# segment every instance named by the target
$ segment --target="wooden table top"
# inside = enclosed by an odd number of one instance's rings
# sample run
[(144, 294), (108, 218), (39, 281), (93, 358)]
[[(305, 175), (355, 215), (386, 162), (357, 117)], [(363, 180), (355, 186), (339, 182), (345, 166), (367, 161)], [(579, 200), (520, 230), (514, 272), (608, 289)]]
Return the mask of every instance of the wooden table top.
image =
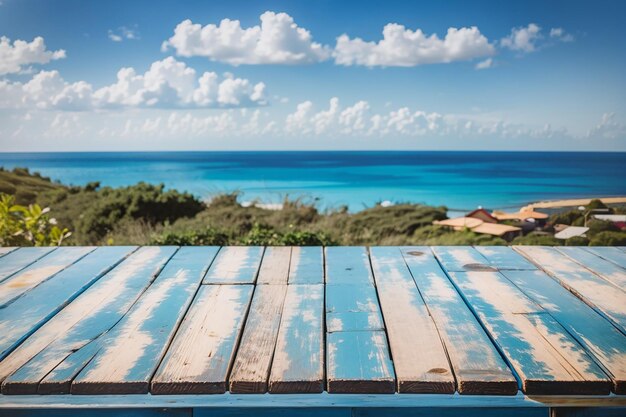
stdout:
[(626, 248), (608, 247), (282, 247), (163, 247), (108, 247), (0, 248), (0, 377), (2, 397), (18, 394), (164, 394), (277, 393), (442, 394), (518, 396), (577, 395), (626, 394)]

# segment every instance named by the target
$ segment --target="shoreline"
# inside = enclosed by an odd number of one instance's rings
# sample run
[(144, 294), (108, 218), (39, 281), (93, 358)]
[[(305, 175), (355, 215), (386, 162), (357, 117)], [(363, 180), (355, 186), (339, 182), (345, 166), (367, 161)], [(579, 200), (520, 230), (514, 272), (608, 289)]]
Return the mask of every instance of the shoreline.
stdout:
[(532, 203), (522, 207), (519, 211), (524, 211), (538, 209), (550, 209), (571, 207), (584, 206), (590, 203), (590, 201), (596, 199), (601, 200), (605, 204), (626, 204), (626, 196), (621, 197), (601, 197), (583, 198), (573, 199), (553, 200), (543, 201)]

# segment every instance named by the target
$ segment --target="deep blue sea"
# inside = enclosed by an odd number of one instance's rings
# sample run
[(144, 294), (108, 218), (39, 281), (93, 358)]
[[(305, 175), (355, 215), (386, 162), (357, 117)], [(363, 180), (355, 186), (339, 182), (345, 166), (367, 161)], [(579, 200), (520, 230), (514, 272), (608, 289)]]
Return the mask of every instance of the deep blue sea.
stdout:
[(302, 197), (308, 202), (316, 200), (321, 208), (336, 208), (345, 204), (354, 212), (382, 201), (422, 203), (447, 206), (453, 211), (471, 209), (481, 206), (492, 209), (519, 207), (533, 201), (581, 197), (626, 195), (626, 153), (488, 152), (376, 151), (366, 152), (184, 152), (128, 153), (0, 153), (0, 165), (6, 168), (25, 167), (68, 184), (83, 185), (92, 181), (100, 181), (103, 185), (118, 186), (134, 184), (138, 182), (163, 183), (168, 187), (191, 192), (204, 199), (221, 192), (241, 191), (240, 201), (260, 200), (265, 203), (279, 203), (287, 194), (291, 198)]

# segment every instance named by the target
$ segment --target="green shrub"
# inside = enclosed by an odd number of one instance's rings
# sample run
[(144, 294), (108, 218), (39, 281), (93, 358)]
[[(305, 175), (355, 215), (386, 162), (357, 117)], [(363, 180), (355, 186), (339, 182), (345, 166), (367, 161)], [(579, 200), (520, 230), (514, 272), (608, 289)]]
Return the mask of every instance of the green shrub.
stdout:
[(68, 229), (60, 229), (56, 224), (56, 220), (48, 215), (51, 209), (47, 208), (42, 209), (38, 204), (31, 204), (28, 207), (14, 204), (14, 197), (6, 194), (0, 194), (0, 246), (40, 246), (61, 245), (71, 234)]
[(552, 236), (530, 233), (525, 236), (519, 236), (514, 239), (511, 243), (513, 245), (536, 245), (555, 246), (559, 246), (563, 245), (563, 241)]
[(213, 228), (207, 228), (201, 231), (170, 232), (166, 232), (158, 236), (154, 236), (150, 242), (151, 245), (166, 245), (189, 246), (203, 245), (214, 246), (222, 246), (230, 244), (228, 235)]
[(606, 231), (595, 234), (591, 239), (588, 246), (626, 246), (626, 232), (622, 231), (617, 232), (615, 231)]
[(565, 246), (588, 246), (589, 244), (589, 238), (580, 236), (576, 236), (565, 240)]

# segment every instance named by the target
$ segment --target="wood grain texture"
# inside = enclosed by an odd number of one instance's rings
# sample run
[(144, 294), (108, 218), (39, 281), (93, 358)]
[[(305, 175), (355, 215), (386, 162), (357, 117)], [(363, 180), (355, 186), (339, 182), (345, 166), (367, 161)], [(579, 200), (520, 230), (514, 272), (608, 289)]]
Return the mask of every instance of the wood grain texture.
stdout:
[(561, 253), (557, 249), (550, 247), (519, 246), (514, 248), (527, 257), (561, 284), (599, 312), (612, 322), (621, 332), (626, 334), (626, 294), (613, 284), (591, 272)]
[(359, 285), (326, 285), (326, 312), (327, 332), (370, 330), (384, 330), (384, 325), (376, 291), (373, 284), (366, 283)]
[(360, 285), (373, 284), (373, 278), (367, 250), (365, 247), (325, 247), (326, 271), (326, 282), (328, 285), (343, 284), (349, 284)]
[(535, 270), (538, 268), (535, 265), (529, 262), (521, 255), (508, 246), (476, 246), (473, 248), (487, 259), (488, 264), (500, 270)]
[(189, 306), (217, 252), (218, 247), (183, 247), (174, 256), (151, 285), (119, 323), (106, 335), (97, 354), (73, 381), (71, 391), (78, 394), (148, 393), (149, 381), (156, 370), (182, 318)]
[(253, 246), (247, 247), (239, 246), (221, 247), (202, 284), (254, 284), (256, 281), (264, 251), (264, 247)]
[(151, 383), (151, 394), (205, 394), (224, 393), (227, 388), (227, 375), (233, 360), (253, 291), (253, 285), (212, 285), (201, 287)]
[(472, 247), (464, 246), (438, 246), (430, 248), (444, 269), (450, 272), (457, 272), (477, 270), (493, 270), (494, 268), (490, 266), (486, 258), (479, 252)]
[(396, 385), (394, 370), (390, 357), (385, 332), (381, 331), (344, 331), (327, 334), (327, 389), (329, 393), (394, 393)]
[(553, 317), (595, 358), (613, 382), (612, 391), (619, 394), (626, 394), (626, 338), (623, 334), (586, 304), (543, 272), (544, 271), (503, 271), (504, 276), (524, 292), (527, 296), (540, 305)]
[(619, 266), (590, 252), (586, 251), (580, 247), (560, 247), (557, 250), (602, 278), (613, 284), (622, 291), (626, 291), (626, 269)]
[(373, 269), (396, 375), (398, 393), (453, 393), (455, 389), (455, 381), (440, 337), (436, 327), (416, 286), (399, 249), (395, 247), (372, 247), (370, 250)]
[(78, 262), (58, 273), (54, 279), (47, 280), (24, 295), (0, 311), (0, 332), (3, 336), (0, 340), (0, 359), (4, 358), (8, 353), (49, 319), (137, 248), (135, 247), (101, 247), (90, 253)]
[(4, 308), (19, 297), (39, 285), (43, 282), (54, 277), (59, 272), (76, 262), (89, 253), (96, 249), (95, 247), (63, 247), (55, 250), (51, 254), (28, 266), (17, 273), (7, 278), (0, 283), (0, 308)]
[(287, 284), (288, 282), (292, 247), (267, 247), (264, 253), (257, 280), (257, 284)]
[(291, 261), (289, 273), (289, 284), (324, 284), (324, 256), (322, 247), (292, 247)]
[(457, 381), (457, 389), (460, 394), (485, 395), (515, 395), (518, 390), (517, 381), (483, 329), (440, 267), (436, 260), (426, 247), (401, 247), (402, 255), (423, 298), (443, 340)]
[(0, 260), (0, 283), (10, 276), (31, 264), (55, 250), (57, 247), (28, 247), (17, 249), (4, 254)]
[(278, 334), (281, 317), (287, 289), (287, 285), (258, 285), (255, 289), (253, 299), (240, 343), (230, 376), (229, 388), (232, 393), (262, 393), (267, 392), (269, 374)]
[(312, 285), (289, 285), (286, 296), (269, 381), (269, 393), (318, 393), (323, 391), (324, 387), (324, 287), (322, 283)]
[(610, 389), (611, 384), (608, 378), (580, 345), (548, 314), (538, 305), (528, 298), (501, 274), (493, 272), (450, 272), (449, 276), (461, 292), (496, 344), (506, 357), (520, 379), (522, 389), (527, 395), (536, 394), (606, 394)]
[(582, 249), (594, 254), (615, 264), (623, 268), (626, 268), (626, 252), (617, 247), (583, 247)]
[(0, 257), (2, 257), (11, 252), (17, 249), (17, 247), (0, 247)]
[(4, 381), (2, 388), (3, 393), (36, 393), (38, 389), (42, 393), (69, 393), (71, 381), (96, 353), (102, 336), (112, 328), (122, 318), (152, 281), (175, 251), (176, 247), (142, 247), (101, 278), (40, 328), (0, 363), (0, 381)]

